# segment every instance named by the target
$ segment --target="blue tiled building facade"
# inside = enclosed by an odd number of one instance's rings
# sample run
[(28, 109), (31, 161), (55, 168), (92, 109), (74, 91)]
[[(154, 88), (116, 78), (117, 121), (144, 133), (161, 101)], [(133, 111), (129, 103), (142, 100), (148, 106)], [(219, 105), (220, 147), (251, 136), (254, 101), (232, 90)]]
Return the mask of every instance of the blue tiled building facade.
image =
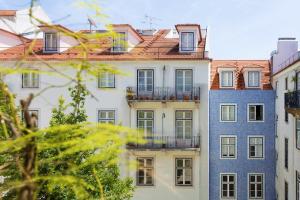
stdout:
[[(273, 200), (276, 198), (275, 185), (275, 113), (275, 93), (270, 87), (268, 77), (263, 76), (268, 73), (263, 69), (258, 70), (259, 74), (257, 80), (262, 82), (255, 88), (246, 88), (247, 84), (251, 85), (249, 79), (253, 80), (256, 75), (248, 74), (243, 70), (243, 63), (239, 63), (240, 67), (226, 68), (225, 72), (232, 71), (232, 75), (219, 70), (214, 66), (211, 70), (216, 70), (212, 76), (212, 87), (210, 91), (210, 109), (209, 118), (210, 122), (209, 129), (210, 134), (209, 139), (210, 157), (209, 161), (210, 175), (209, 181), (210, 187), (210, 200), (229, 199), (236, 199), (241, 200), (256, 199)], [(226, 82), (230, 86), (227, 88), (221, 88), (221, 83), (227, 87)]]

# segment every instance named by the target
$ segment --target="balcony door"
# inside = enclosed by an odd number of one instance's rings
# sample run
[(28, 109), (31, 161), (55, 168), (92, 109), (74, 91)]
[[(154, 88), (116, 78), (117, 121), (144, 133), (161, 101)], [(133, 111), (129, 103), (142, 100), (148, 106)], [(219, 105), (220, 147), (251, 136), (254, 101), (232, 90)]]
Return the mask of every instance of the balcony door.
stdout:
[(190, 100), (192, 96), (193, 78), (193, 71), (190, 69), (182, 70), (181, 68), (180, 70), (176, 70), (176, 95), (178, 99), (181, 99)]
[(176, 136), (175, 143), (176, 146), (181, 146), (183, 147), (191, 145), (192, 141), (192, 132), (193, 128), (192, 121), (192, 111), (176, 111), (175, 116), (175, 132)]
[(153, 95), (154, 81), (154, 71), (150, 69), (140, 69), (142, 70), (138, 70), (137, 84), (138, 92), (138, 96), (141, 96), (150, 97)]
[(137, 113), (137, 127), (145, 137), (150, 138), (148, 137), (153, 137), (154, 121), (154, 113), (153, 111), (143, 110), (139, 110)]

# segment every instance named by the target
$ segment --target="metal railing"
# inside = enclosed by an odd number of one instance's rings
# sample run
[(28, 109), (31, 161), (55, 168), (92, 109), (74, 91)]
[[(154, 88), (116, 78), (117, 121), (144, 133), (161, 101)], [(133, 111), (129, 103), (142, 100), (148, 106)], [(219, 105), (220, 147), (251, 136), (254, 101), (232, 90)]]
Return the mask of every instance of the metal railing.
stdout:
[(18, 59), (25, 56), (32, 58), (36, 57), (41, 58), (51, 59), (51, 57), (58, 59), (78, 59), (83, 58), (83, 51), (87, 52), (87, 58), (92, 59), (124, 60), (128, 59), (132, 59), (136, 60), (141, 59), (157, 59), (162, 60), (167, 59), (209, 59), (207, 50), (205, 52), (203, 47), (195, 47), (195, 51), (180, 52), (178, 45), (173, 47), (132, 47), (134, 48), (127, 47), (128, 51), (116, 52), (112, 51), (113, 46), (97, 46), (89, 47), (89, 45), (85, 46), (88, 48), (83, 50), (83, 47), (61, 47), (57, 48), (57, 51), (44, 51), (44, 48), (41, 46), (37, 47), (29, 48), (30, 44), (29, 46), (21, 46), (8, 48), (4, 47), (0, 48), (0, 59)]
[(300, 108), (300, 90), (296, 90), (298, 91), (289, 92), (285, 93), (285, 107), (286, 109), (291, 108)]
[(200, 136), (193, 136), (190, 138), (180, 138), (173, 136), (155, 136), (151, 137), (146, 137), (143, 139), (147, 142), (142, 144), (138, 141), (135, 143), (128, 143), (127, 146), (128, 149), (191, 149), (191, 148), (195, 149), (199, 149), (200, 147)]
[(275, 67), (280, 70), (294, 63), (295, 63), (295, 62), (300, 60), (300, 51), (297, 52), (291, 56), (282, 63), (277, 66)]
[(151, 91), (143, 91), (137, 87), (127, 87), (126, 93), (126, 97), (128, 101), (180, 101), (190, 101), (199, 102), (200, 100), (200, 87), (194, 87), (190, 89), (192, 90), (186, 91), (181, 91), (175, 88), (167, 87), (156, 87)]

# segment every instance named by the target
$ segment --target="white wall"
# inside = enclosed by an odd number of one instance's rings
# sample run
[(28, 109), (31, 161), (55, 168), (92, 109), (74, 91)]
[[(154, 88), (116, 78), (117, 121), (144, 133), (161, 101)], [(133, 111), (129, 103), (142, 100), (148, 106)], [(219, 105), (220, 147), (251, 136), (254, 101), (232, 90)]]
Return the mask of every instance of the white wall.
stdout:
[[(87, 84), (89, 89), (98, 100), (89, 97), (86, 102), (86, 109), (89, 117), (89, 121), (97, 122), (97, 109), (116, 109), (116, 123), (136, 128), (136, 110), (140, 108), (147, 108), (155, 110), (155, 131), (161, 134), (161, 116), (163, 111), (166, 115), (164, 132), (170, 134), (174, 135), (174, 113), (176, 109), (192, 109), (194, 114), (193, 125), (194, 134), (200, 134), (201, 138), (200, 152), (190, 151), (175, 151), (169, 152), (161, 151), (151, 152), (156, 158), (155, 164), (160, 181), (152, 188), (137, 188), (134, 199), (142, 200), (154, 197), (158, 200), (163, 199), (189, 199), (199, 200), (201, 194), (201, 200), (208, 199), (208, 103), (209, 61), (124, 61), (106, 62), (104, 61), (100, 63), (109, 63), (128, 75), (116, 75), (116, 88), (108, 90), (98, 89), (96, 80), (90, 80)], [(163, 87), (163, 78), (162, 74), (164, 65), (166, 68), (166, 74), (165, 87), (175, 87), (175, 69), (193, 69), (194, 86), (201, 86), (200, 104), (188, 102), (174, 103), (140, 103), (131, 108), (128, 105), (126, 98), (126, 87), (136, 87), (137, 83), (137, 69), (143, 68), (154, 69), (154, 87)], [(54, 88), (46, 91), (36, 98), (32, 103), (31, 108), (40, 110), (40, 115), (39, 126), (46, 127), (51, 116), (51, 109), (57, 105), (58, 97), (62, 95), (69, 99), (66, 88)], [(170, 180), (174, 178), (174, 157), (184, 155), (193, 155), (194, 167), (194, 184), (192, 188), (175, 187), (173, 182)], [(17, 96), (17, 101), (22, 98), (26, 97), (30, 92), (37, 93), (43, 88), (53, 85), (62, 85), (69, 81), (60, 77), (42, 74), (40, 78), (40, 89), (21, 89), (21, 75), (9, 75), (5, 79), (9, 86)], [(56, 66), (60, 73), (65, 73), (70, 76), (74, 76), (74, 71), (67, 70), (63, 67)], [(31, 67), (40, 67), (41, 65), (37, 63), (27, 63)], [(131, 159), (134, 154), (149, 154), (146, 152), (132, 152)], [(133, 178), (135, 178), (135, 170), (130, 169), (129, 174), (134, 174)], [(122, 169), (122, 174), (125, 175), (127, 170)], [(7, 65), (14, 66), (14, 63), (8, 63)], [(44, 70), (47, 67), (43, 66)], [(3, 63), (3, 66), (7, 64)]]
[[(278, 82), (278, 86), (277, 93), (278, 97), (276, 99), (276, 114), (278, 115), (277, 128), (276, 149), (278, 154), (277, 167), (276, 187), (278, 195), (278, 199), (284, 199), (284, 185), (287, 180), (289, 187), (289, 199), (296, 199), (296, 184), (295, 186), (296, 180), (295, 178), (296, 174), (296, 170), (300, 173), (300, 150), (296, 149), (296, 130), (295, 119), (290, 113), (288, 122), (285, 122), (285, 117), (284, 94), (289, 90), (292, 91), (294, 90), (294, 83), (292, 80), (295, 75), (295, 70), (300, 70), (300, 64), (295, 64), (297, 65), (292, 66), (280, 73), (274, 76), (272, 82), (274, 88), (276, 88), (276, 82)], [(289, 142), (288, 150), (289, 154), (288, 165), (288, 171), (285, 167), (284, 146), (284, 141), (286, 137)], [(285, 78), (288, 77), (288, 90), (285, 91)]]

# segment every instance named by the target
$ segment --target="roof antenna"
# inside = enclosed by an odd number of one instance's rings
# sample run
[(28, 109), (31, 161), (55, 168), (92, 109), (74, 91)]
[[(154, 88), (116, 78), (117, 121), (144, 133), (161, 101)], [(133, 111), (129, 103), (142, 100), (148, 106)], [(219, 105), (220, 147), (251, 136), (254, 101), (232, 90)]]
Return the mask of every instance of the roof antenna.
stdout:
[(151, 16), (150, 16), (146, 14), (144, 17), (144, 21), (141, 22), (144, 24), (148, 23), (147, 24), (149, 25), (149, 29), (152, 30), (153, 26), (153, 25), (157, 25), (157, 24), (153, 22), (155, 21), (161, 21), (161, 19)]
[(97, 27), (96, 23), (92, 18), (88, 16), (88, 22), (90, 26), (90, 34), (92, 31), (92, 26)]

